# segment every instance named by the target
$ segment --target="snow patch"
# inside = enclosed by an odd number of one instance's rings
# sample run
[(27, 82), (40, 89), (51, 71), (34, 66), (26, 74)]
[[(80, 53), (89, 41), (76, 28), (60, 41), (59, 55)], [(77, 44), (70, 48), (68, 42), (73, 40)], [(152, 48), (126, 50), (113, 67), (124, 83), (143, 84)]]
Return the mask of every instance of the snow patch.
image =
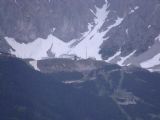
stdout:
[(151, 26), (152, 25), (148, 25), (148, 30)]
[(154, 39), (160, 42), (160, 34)]
[(125, 61), (129, 58), (135, 54), (136, 50), (134, 51), (127, 56), (123, 57), (120, 57), (121, 60), (120, 60), (116, 63), (121, 66), (123, 66)]
[(139, 10), (139, 6), (136, 6), (132, 9), (131, 10), (129, 14), (134, 13), (138, 8)]
[(135, 10), (139, 9), (139, 6), (137, 6), (134, 8)]
[(68, 84), (77, 84), (85, 82), (81, 80), (75, 80), (73, 81), (63, 81), (63, 83)]
[(121, 51), (119, 51), (116, 53), (111, 57), (104, 61), (109, 62), (121, 54)]
[(132, 9), (130, 12), (130, 14), (135, 12), (136, 11)]
[(112, 29), (112, 28), (117, 26), (121, 24), (124, 19), (125, 18), (122, 18), (118, 17), (114, 24), (109, 26), (107, 30), (107, 32)]
[(156, 55), (152, 58), (148, 60), (141, 63), (140, 64), (141, 67), (146, 68), (150, 68), (160, 64), (160, 53)]
[(16, 57), (25, 58), (32, 58), (36, 60), (38, 60), (42, 59), (46, 57), (48, 57), (47, 52), (51, 47), (53, 44), (52, 51), (57, 57), (62, 54), (67, 50), (67, 44), (60, 40), (54, 36), (53, 35), (49, 35), (47, 39), (45, 39), (39, 38), (32, 42), (27, 44), (23, 43), (19, 43), (13, 38), (5, 37), (5, 38), (7, 42), (14, 50), (10, 49), (11, 54), (18, 56)]
[(40, 71), (40, 70), (37, 65), (38, 60), (37, 62), (37, 60), (34, 60), (29, 62), (30, 64), (35, 70)]
[(126, 30), (126, 34), (128, 35), (128, 27)]

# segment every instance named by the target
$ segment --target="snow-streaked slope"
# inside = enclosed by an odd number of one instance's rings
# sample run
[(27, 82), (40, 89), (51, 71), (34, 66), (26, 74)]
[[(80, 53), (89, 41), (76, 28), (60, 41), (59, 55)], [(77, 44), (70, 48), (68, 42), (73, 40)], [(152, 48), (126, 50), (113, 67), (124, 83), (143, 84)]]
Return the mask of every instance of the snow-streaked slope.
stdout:
[[(73, 40), (67, 43), (66, 43), (54, 36), (50, 34), (47, 39), (45, 39), (39, 38), (30, 43), (24, 44), (26, 43), (20, 43), (16, 42), (16, 40), (12, 38), (6, 37), (5, 38), (7, 42), (13, 49), (10, 50), (10, 52), (18, 57), (23, 58), (32, 58), (36, 60), (39, 60), (48, 57), (47, 51), (49, 51), (56, 55), (55, 56), (55, 57), (59, 57), (63, 54), (75, 54), (80, 57), (83, 58), (90, 57), (94, 57), (99, 60), (101, 60), (101, 57), (99, 53), (101, 43), (102, 44), (103, 43), (105, 34), (111, 30), (114, 27), (118, 26), (123, 20), (123, 18), (119, 18), (118, 16), (114, 23), (109, 26), (108, 27), (106, 30), (101, 32), (100, 30), (104, 24), (104, 23), (106, 20), (110, 11), (107, 9), (109, 6), (108, 1), (106, 0), (106, 3), (101, 7), (103, 8), (97, 8), (96, 6), (96, 10), (94, 13), (91, 9), (91, 11), (94, 15), (95, 16), (94, 23), (88, 23), (88, 31), (87, 31), (83, 33), (81, 38), (79, 39)], [(78, 41), (78, 44), (74, 44), (77, 43)]]
[(136, 54), (135, 56), (136, 51), (134, 51), (128, 55), (123, 57), (120, 56), (121, 52), (120, 50), (115, 53), (116, 54), (112, 56), (106, 60), (106, 62), (115, 63), (121, 65), (119, 66), (135, 65), (149, 70), (150, 71), (159, 71), (160, 69), (160, 49), (159, 51), (160, 45), (160, 36), (159, 34), (156, 38), (155, 36), (155, 41), (154, 45), (150, 46), (147, 51), (137, 56)]

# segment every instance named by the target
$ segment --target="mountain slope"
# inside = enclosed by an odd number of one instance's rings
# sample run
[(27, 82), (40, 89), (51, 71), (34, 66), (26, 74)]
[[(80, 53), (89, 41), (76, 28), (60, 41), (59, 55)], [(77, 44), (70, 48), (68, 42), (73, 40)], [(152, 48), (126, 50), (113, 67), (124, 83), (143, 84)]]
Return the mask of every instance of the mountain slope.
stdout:
[(92, 70), (84, 76), (84, 73), (80, 72), (71, 72), (66, 69), (66, 70), (62, 72), (58, 71), (51, 74), (43, 74), (39, 72), (35, 71), (23, 61), (20, 59), (10, 57), (2, 56), (1, 54), (0, 61), (0, 107), (0, 119), (7, 120), (15, 119), (28, 120), (36, 120), (34, 119), (43, 120), (48, 120), (52, 119), (57, 120), (86, 120), (104, 120), (108, 119), (119, 120), (135, 120), (139, 119), (152, 120), (158, 120), (160, 111), (159, 96), (160, 74), (156, 73), (151, 73), (145, 70), (138, 68), (130, 67), (126, 67), (122, 68), (116, 65), (106, 64), (101, 69)]

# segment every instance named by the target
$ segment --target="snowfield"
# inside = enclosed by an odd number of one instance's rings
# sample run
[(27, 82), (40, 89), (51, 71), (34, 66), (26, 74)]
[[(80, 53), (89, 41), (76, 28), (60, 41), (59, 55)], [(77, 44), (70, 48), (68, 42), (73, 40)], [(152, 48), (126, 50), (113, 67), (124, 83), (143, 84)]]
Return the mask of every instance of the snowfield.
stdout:
[(23, 44), (16, 42), (13, 38), (5, 37), (5, 38), (8, 43), (14, 50), (10, 49), (11, 54), (18, 56), (16, 57), (25, 58), (32, 58), (36, 60), (40, 60), (44, 58), (48, 57), (47, 52), (52, 46), (52, 52), (53, 50), (55, 54), (56, 52), (56, 56), (58, 56), (64, 53), (65, 51), (66, 53), (67, 46), (68, 45), (54, 36), (53, 35), (49, 35), (47, 39), (45, 39), (39, 38), (32, 42), (27, 44), (21, 43)]

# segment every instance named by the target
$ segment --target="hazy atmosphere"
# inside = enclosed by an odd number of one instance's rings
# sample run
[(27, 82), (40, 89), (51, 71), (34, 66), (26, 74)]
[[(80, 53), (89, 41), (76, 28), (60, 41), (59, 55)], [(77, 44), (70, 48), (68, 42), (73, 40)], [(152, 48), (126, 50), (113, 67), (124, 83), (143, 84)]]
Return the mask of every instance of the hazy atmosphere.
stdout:
[(0, 0), (0, 120), (160, 120), (160, 42), (160, 0)]

